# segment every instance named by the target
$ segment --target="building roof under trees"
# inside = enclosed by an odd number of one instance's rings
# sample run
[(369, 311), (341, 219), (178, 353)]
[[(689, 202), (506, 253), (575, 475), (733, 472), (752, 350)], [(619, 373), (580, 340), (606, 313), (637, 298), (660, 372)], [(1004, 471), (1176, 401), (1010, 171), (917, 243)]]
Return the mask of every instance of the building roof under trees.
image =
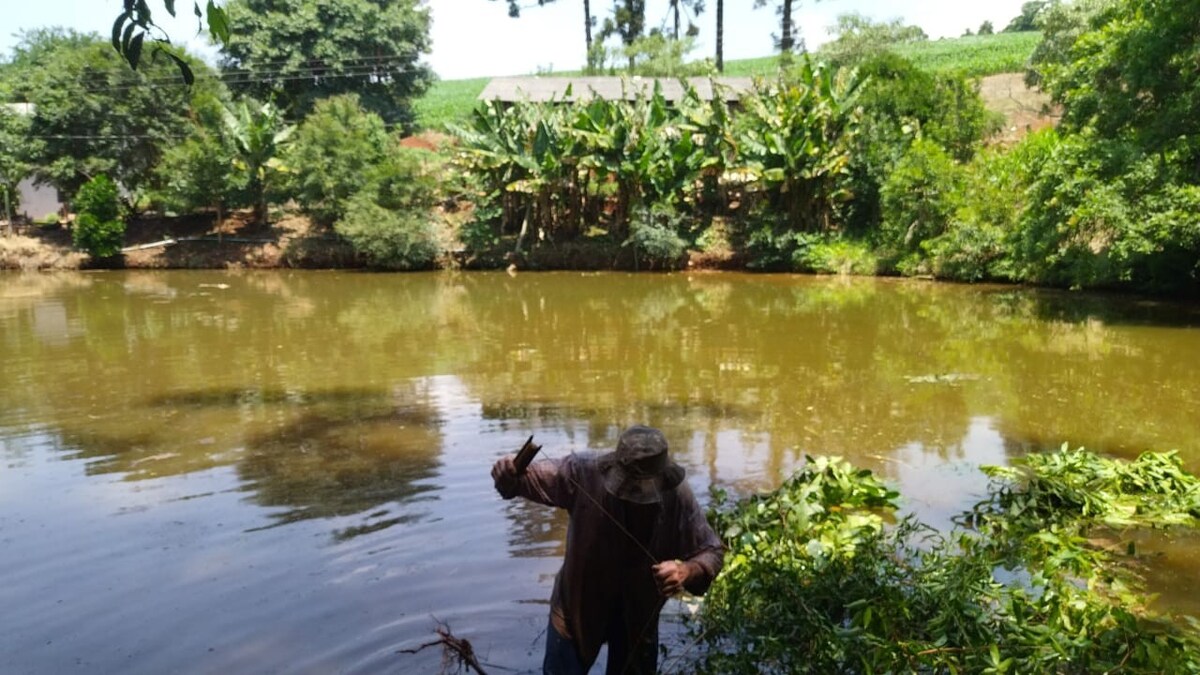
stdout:
[(632, 100), (638, 97), (651, 95), (657, 81), (667, 102), (677, 102), (684, 97), (684, 81), (695, 90), (702, 100), (710, 100), (719, 96), (730, 102), (737, 100), (754, 85), (752, 78), (730, 77), (653, 78), (637, 77), (542, 77), (531, 76), (493, 78), (478, 97), (479, 100), (489, 101), (496, 100), (507, 103), (520, 101), (541, 102), (568, 102), (598, 98), (609, 100)]

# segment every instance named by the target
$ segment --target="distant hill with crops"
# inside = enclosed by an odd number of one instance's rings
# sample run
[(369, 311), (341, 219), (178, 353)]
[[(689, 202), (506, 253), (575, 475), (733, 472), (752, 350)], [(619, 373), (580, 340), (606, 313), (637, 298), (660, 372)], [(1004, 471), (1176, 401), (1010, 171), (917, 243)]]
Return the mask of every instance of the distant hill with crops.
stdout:
[[(935, 72), (958, 71), (970, 76), (982, 77), (1023, 71), (1025, 64), (1041, 38), (1041, 33), (1024, 32), (923, 41), (894, 46), (893, 51), (912, 61), (920, 68)], [(477, 98), (491, 78), (485, 77), (457, 80), (445, 80), (435, 83), (427, 93), (414, 103), (418, 124), (424, 129), (440, 129), (464, 119), (477, 102)], [(758, 58), (728, 61), (723, 74), (727, 76), (770, 76), (778, 70), (780, 60), (776, 55)], [(578, 70), (544, 75), (550, 77), (558, 75), (579, 75)]]

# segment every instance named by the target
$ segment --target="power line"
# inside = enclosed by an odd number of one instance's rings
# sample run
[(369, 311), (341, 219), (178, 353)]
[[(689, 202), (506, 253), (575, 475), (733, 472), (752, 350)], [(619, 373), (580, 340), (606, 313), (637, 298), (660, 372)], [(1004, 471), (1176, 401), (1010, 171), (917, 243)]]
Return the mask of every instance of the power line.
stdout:
[[(321, 67), (306, 69), (284, 69), (268, 71), (237, 73), (232, 76), (222, 74), (212, 75), (197, 75), (196, 82), (222, 82), (228, 85), (263, 84), (275, 82), (294, 81), (313, 79), (332, 79), (352, 77), (378, 76), (382, 78), (397, 74), (421, 72), (428, 70), (424, 67), (398, 66), (384, 66), (366, 64), (333, 70)], [(83, 86), (88, 91), (125, 91), (138, 88), (167, 88), (183, 85), (179, 80), (167, 78), (147, 79), (131, 82)]]

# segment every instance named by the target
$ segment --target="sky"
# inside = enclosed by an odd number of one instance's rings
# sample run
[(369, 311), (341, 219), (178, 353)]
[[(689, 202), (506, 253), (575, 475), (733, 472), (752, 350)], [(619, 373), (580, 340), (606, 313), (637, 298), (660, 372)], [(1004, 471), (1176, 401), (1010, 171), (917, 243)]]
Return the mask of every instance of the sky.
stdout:
[[(539, 8), (534, 0), (523, 1), (529, 6), (518, 20), (508, 17), (506, 0), (424, 0), (432, 14), (432, 51), (424, 59), (443, 80), (580, 69), (585, 61), (583, 0), (558, 0)], [(841, 13), (858, 12), (877, 20), (904, 19), (906, 23), (918, 25), (933, 39), (960, 36), (967, 29), (975, 30), (987, 19), (999, 30), (1018, 14), (1023, 0), (825, 0), (821, 2), (800, 2), (796, 17), (797, 27), (811, 50), (828, 39), (828, 28)], [(0, 16), (0, 54), (7, 58), (21, 31), (58, 25), (107, 36), (122, 4), (120, 0), (39, 0), (35, 2), (8, 2)], [(773, 51), (773, 34), (778, 32), (778, 18), (772, 8), (753, 9), (753, 0), (725, 0), (725, 60), (766, 56)], [(172, 20), (162, 9), (161, 0), (150, 4), (165, 17), (160, 22), (174, 42), (187, 44), (189, 48), (211, 59), (216, 52), (197, 31), (198, 26), (189, 2), (177, 0), (180, 17)], [(714, 55), (715, 0), (706, 0), (707, 10), (696, 22), (700, 29), (697, 46), (690, 59)], [(669, 27), (668, 0), (647, 0), (647, 26)], [(592, 0), (593, 11), (601, 21), (611, 8), (611, 0)]]

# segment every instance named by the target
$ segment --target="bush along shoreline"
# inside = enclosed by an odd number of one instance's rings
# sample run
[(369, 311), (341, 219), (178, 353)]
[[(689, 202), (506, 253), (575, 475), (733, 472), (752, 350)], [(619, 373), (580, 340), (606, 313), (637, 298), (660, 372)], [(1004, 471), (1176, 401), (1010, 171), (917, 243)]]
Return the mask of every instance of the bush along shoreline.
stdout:
[(1188, 617), (1167, 617), (1151, 610), (1139, 576), (1138, 534), (1151, 529), (1194, 528), (1200, 523), (1200, 480), (1183, 470), (1174, 453), (1147, 453), (1128, 463), (1065, 447), (1058, 452), (1030, 455), (1011, 467), (986, 467), (991, 482), (984, 500), (959, 516), (952, 531), (938, 531), (909, 516), (897, 517), (899, 495), (870, 472), (835, 458), (809, 458), (806, 467), (773, 492), (736, 500), (718, 491), (710, 518), (728, 546), (726, 566), (690, 623), (693, 643), (666, 657), (667, 671), (712, 673), (943, 672), (1029, 673), (1048, 672), (1196, 672), (1200, 667), (1200, 624)]
[[(133, 155), (72, 157), (80, 147), (48, 148), (19, 166), (74, 197), (90, 179), (119, 185), (120, 218), (80, 213), (75, 238), (99, 264), (137, 266), (360, 266), (388, 270), (417, 270), (448, 266), (475, 268), (668, 270), (704, 267), (811, 273), (910, 276), (960, 281), (988, 281), (1200, 297), (1200, 102), (1180, 93), (1200, 87), (1200, 72), (1192, 66), (1200, 38), (1188, 21), (1192, 0), (1116, 0), (1045, 6), (1039, 14), (1040, 40), (1028, 63), (1027, 80), (1049, 96), (1060, 124), (1000, 144), (1000, 118), (982, 104), (979, 81), (955, 70), (921, 69), (895, 51), (848, 45), (825, 64), (805, 55), (733, 100), (720, 94), (710, 101), (687, 87), (680, 100), (668, 100), (658, 87), (621, 100), (483, 103), (449, 136), (412, 137), (404, 124), (389, 125), (364, 97), (342, 92), (294, 109), (230, 94), (215, 77), (181, 95), (176, 114), (159, 114), (164, 142), (126, 149)], [(216, 217), (199, 246), (241, 235), (243, 248), (216, 246), (213, 254), (130, 255), (130, 247), (155, 243), (136, 237), (148, 213), (164, 224)], [(66, 72), (85, 56), (114, 77), (133, 77), (97, 37), (28, 35), (20, 53), (55, 55)], [(0, 107), (0, 129), (7, 137), (52, 132), (39, 112), (27, 119)], [(5, 67), (13, 91), (35, 100), (41, 89), (19, 83), (34, 62), (22, 57)], [(308, 223), (285, 237), (276, 223), (299, 216)], [(109, 255), (122, 223), (127, 223), (122, 255)], [(21, 266), (20, 256), (0, 252), (0, 265)], [(258, 242), (281, 250), (270, 254), (244, 250)], [(248, 235), (230, 222), (257, 227)]]

